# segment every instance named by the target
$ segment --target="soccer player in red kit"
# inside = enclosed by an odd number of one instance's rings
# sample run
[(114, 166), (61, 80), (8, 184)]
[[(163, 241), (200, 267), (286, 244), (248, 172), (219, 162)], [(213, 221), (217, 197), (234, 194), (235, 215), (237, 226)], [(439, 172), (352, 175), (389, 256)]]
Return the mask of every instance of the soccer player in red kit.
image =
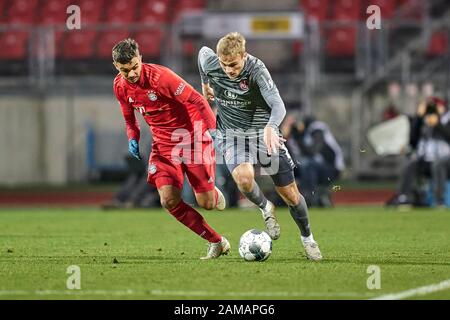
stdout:
[(215, 185), (215, 156), (212, 139), (209, 131), (216, 128), (215, 117), (207, 101), (189, 84), (170, 69), (156, 64), (142, 63), (138, 45), (133, 39), (125, 39), (114, 46), (112, 50), (113, 63), (119, 73), (114, 80), (114, 91), (122, 110), (129, 142), (129, 152), (140, 160), (139, 148), (140, 128), (135, 115), (135, 111), (140, 112), (151, 129), (153, 140), (148, 169), (148, 183), (155, 185), (159, 193), (161, 205), (179, 221), (210, 243), (208, 249), (207, 255), (200, 259), (212, 259), (229, 252), (230, 246), (228, 240), (217, 233), (194, 208), (183, 202), (181, 194), (185, 173), (194, 191), (198, 204), (208, 210), (214, 209), (225, 210), (225, 197)]

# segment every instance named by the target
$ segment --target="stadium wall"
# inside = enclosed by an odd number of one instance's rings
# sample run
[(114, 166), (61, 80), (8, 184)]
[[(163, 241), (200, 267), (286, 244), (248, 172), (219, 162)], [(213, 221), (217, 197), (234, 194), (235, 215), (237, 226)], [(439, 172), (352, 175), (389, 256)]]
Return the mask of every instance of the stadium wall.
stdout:
[[(14, 185), (39, 183), (62, 184), (86, 180), (87, 172), (86, 156), (87, 138), (87, 125), (92, 126), (96, 130), (114, 132), (126, 139), (122, 117), (116, 101), (112, 95), (87, 95), (79, 94), (69, 95), (53, 94), (42, 97), (34, 95), (16, 96), (0, 95), (0, 126), (5, 133), (0, 137), (0, 185)], [(122, 152), (126, 154), (126, 143)], [(120, 150), (114, 150), (115, 154)]]

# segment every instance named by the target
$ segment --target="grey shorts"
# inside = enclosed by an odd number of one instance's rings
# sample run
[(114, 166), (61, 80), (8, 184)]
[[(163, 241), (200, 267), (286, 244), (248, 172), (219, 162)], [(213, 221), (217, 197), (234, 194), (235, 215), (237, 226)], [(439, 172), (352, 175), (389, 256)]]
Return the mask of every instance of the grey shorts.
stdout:
[(275, 185), (280, 187), (288, 185), (294, 181), (294, 175), (293, 171), (295, 165), (287, 149), (284, 145), (280, 148), (276, 154), (268, 155), (266, 146), (262, 138), (234, 137), (222, 137), (216, 139), (216, 148), (219, 154), (222, 155), (226, 165), (231, 174), (237, 166), (243, 163), (249, 163), (260, 167), (260, 175), (270, 175)]

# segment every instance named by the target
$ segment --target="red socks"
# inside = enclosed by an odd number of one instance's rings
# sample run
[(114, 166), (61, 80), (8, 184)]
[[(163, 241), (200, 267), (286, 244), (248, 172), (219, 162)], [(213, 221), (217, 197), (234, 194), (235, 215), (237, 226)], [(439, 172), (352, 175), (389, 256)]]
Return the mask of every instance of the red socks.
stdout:
[(196, 210), (185, 203), (181, 200), (179, 204), (173, 209), (169, 211), (175, 218), (186, 226), (201, 237), (210, 242), (216, 243), (221, 241), (221, 236), (216, 232), (208, 225), (206, 221)]

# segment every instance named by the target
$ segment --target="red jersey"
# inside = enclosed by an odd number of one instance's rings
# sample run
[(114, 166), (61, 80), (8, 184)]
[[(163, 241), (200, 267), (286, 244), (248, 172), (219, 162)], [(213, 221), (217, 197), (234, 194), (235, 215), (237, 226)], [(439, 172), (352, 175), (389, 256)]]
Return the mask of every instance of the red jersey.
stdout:
[(143, 116), (146, 122), (150, 127), (153, 138), (153, 142), (169, 146), (179, 145), (181, 141), (194, 142), (194, 129), (201, 130), (195, 135), (203, 135), (206, 130), (215, 128), (216, 124), (214, 115), (206, 99), (184, 80), (170, 69), (160, 65), (143, 63), (140, 78), (137, 83), (131, 83), (119, 74), (114, 78), (114, 91), (121, 108), (125, 122), (128, 139), (135, 139), (139, 141), (140, 129), (134, 111), (139, 111)]

